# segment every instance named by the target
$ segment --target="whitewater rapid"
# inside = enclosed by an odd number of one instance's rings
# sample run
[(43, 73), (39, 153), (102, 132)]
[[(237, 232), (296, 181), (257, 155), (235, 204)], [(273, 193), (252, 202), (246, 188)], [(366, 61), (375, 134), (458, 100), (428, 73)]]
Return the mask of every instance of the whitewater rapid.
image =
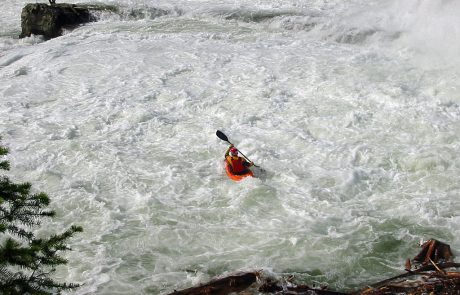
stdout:
[[(6, 2), (0, 13), (0, 129), (3, 144), (10, 148), (11, 179), (31, 182), (36, 190), (48, 192), (58, 216), (45, 223), (40, 233), (54, 233), (77, 223), (85, 229), (71, 241), (72, 252), (66, 253), (69, 263), (56, 272), (57, 279), (83, 284), (71, 294), (166, 294), (231, 272), (260, 269), (274, 276), (294, 275), (298, 283), (327, 284), (333, 289), (351, 289), (401, 272), (405, 258), (416, 256), (419, 240), (437, 238), (460, 250), (459, 185), (460, 86), (459, 77), (460, 22), (457, 17), (460, 5), (452, 1), (282, 1), (118, 1), (107, 2), (121, 8), (122, 15), (102, 14), (100, 20), (65, 32), (63, 36), (44, 42), (38, 35), (20, 40), (20, 11), (26, 1)], [(267, 171), (263, 176), (234, 183), (225, 176), (222, 159), (227, 145), (214, 135), (221, 129), (242, 152)], [(156, 8), (168, 11), (168, 15), (156, 16)]]

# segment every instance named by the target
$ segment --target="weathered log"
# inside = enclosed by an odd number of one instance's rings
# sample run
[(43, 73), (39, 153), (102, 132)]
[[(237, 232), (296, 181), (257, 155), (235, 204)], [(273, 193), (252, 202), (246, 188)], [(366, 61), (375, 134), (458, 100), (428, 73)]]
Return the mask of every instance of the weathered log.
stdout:
[[(385, 293), (389, 290), (395, 291), (398, 289), (398, 294), (406, 294), (410, 293), (419, 294), (413, 290), (427, 288), (431, 288), (429, 287), (435, 283), (426, 283), (419, 281), (415, 281), (410, 283), (398, 282), (398, 280), (414, 276), (419, 276), (423, 275), (425, 276), (432, 277), (439, 276), (437, 270), (439, 269), (452, 268), (459, 268), (460, 264), (458, 263), (446, 262), (448, 263), (439, 264), (435, 266), (430, 264), (422, 266), (414, 271), (410, 271), (406, 273), (399, 275), (393, 277), (373, 284), (367, 288), (354, 293), (353, 294), (367, 295), (368, 294), (392, 294), (391, 292)], [(452, 280), (456, 280), (453, 284), (460, 283), (460, 275), (456, 272), (447, 272), (444, 276), (441, 271), (441, 276), (443, 277), (452, 285)], [(429, 271), (436, 271), (432, 273), (426, 273)], [(406, 292), (403, 292), (404, 287)], [(441, 281), (438, 285), (442, 283)]]
[[(398, 279), (414, 276), (424, 274), (423, 272), (437, 270), (434, 266), (430, 264), (431, 265), (426, 265), (421, 267), (416, 270), (401, 274), (370, 285), (370, 286), (374, 288), (378, 288)], [(442, 269), (456, 267), (454, 268), (458, 268), (460, 267), (460, 263), (456, 263), (448, 262), (450, 263), (445, 263), (437, 265), (438, 268)]]
[[(334, 291), (323, 288), (319, 289), (310, 287), (306, 285), (290, 286), (283, 287), (278, 284), (278, 282), (267, 282), (258, 288), (260, 292), (272, 294), (285, 294), (294, 295), (298, 294), (321, 295), (349, 295), (349, 293)], [(286, 293), (279, 293), (284, 292)]]
[(168, 295), (225, 295), (229, 294), (233, 292), (240, 292), (248, 288), (257, 281), (257, 272), (249, 272), (241, 274), (237, 275), (234, 275), (215, 280), (200, 286), (194, 287), (179, 291), (175, 291)]

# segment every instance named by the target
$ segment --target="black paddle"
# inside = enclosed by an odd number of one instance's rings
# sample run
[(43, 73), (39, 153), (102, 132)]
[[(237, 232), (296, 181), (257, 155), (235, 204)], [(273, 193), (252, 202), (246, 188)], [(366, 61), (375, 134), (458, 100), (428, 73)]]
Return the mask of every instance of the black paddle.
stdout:
[[(227, 142), (232, 145), (233, 145), (228, 139), (228, 138), (224, 133), (219, 130), (217, 130), (216, 133), (217, 137), (218, 137), (222, 140)], [(240, 151), (238, 150), (241, 155), (248, 161), (254, 165), (252, 166), (258, 167), (260, 166), (256, 165), (250, 160)]]

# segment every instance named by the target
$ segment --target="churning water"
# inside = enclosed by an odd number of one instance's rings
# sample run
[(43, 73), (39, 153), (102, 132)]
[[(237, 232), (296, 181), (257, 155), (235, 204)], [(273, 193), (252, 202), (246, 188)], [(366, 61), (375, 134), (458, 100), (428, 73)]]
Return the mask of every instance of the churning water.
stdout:
[[(309, 1), (303, 0), (139, 1), (115, 0), (108, 3), (118, 6), (122, 14), (101, 14), (98, 22), (88, 24), (45, 42), (38, 36), (20, 39), (20, 12), (26, 1), (3, 1), (0, 16), (0, 128), (3, 145), (10, 147), (11, 179), (31, 182), (34, 188), (49, 193), (58, 216), (40, 229), (43, 233), (60, 231), (75, 223), (86, 230), (70, 241), (74, 251), (67, 253), (70, 262), (56, 272), (59, 280), (84, 284), (74, 294), (163, 294), (204, 282), (213, 277), (237, 271), (262, 270), (271, 275), (295, 275), (297, 282), (329, 284), (332, 289), (350, 289), (399, 273), (406, 258), (415, 256), (420, 239), (437, 238), (460, 250), (460, 139), (460, 5), (459, 1), (391, 0), (378, 1), (358, 0)], [(262, 177), (234, 183), (225, 176), (222, 160), (227, 145), (214, 135), (219, 128), (251, 159), (267, 171)]]

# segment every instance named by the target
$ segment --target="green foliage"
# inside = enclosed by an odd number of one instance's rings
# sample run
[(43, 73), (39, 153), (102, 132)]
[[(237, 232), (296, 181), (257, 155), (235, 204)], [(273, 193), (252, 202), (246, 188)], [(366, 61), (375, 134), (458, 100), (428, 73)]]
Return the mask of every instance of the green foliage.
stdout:
[[(63, 251), (71, 250), (65, 242), (77, 232), (81, 232), (82, 228), (78, 226), (72, 226), (62, 234), (56, 234), (46, 238), (37, 238), (31, 229), (40, 225), (43, 218), (56, 216), (54, 211), (46, 209), (50, 201), (48, 196), (44, 193), (31, 194), (31, 183), (23, 183), (17, 184), (12, 182), (5, 176), (0, 176), (0, 294), (57, 294), (61, 291), (78, 287), (77, 284), (57, 283), (49, 277), (58, 265), (66, 264), (67, 260), (58, 255)], [(0, 169), (9, 170), (9, 162), (0, 160)], [(0, 159), (8, 153), (8, 149), (0, 146)]]
[[(9, 170), (10, 166), (8, 161), (4, 160), (5, 161), (0, 161), (0, 170)], [(0, 147), (0, 158), (8, 153), (8, 149), (1, 146)], [(1, 140), (1, 136), (0, 138)]]

